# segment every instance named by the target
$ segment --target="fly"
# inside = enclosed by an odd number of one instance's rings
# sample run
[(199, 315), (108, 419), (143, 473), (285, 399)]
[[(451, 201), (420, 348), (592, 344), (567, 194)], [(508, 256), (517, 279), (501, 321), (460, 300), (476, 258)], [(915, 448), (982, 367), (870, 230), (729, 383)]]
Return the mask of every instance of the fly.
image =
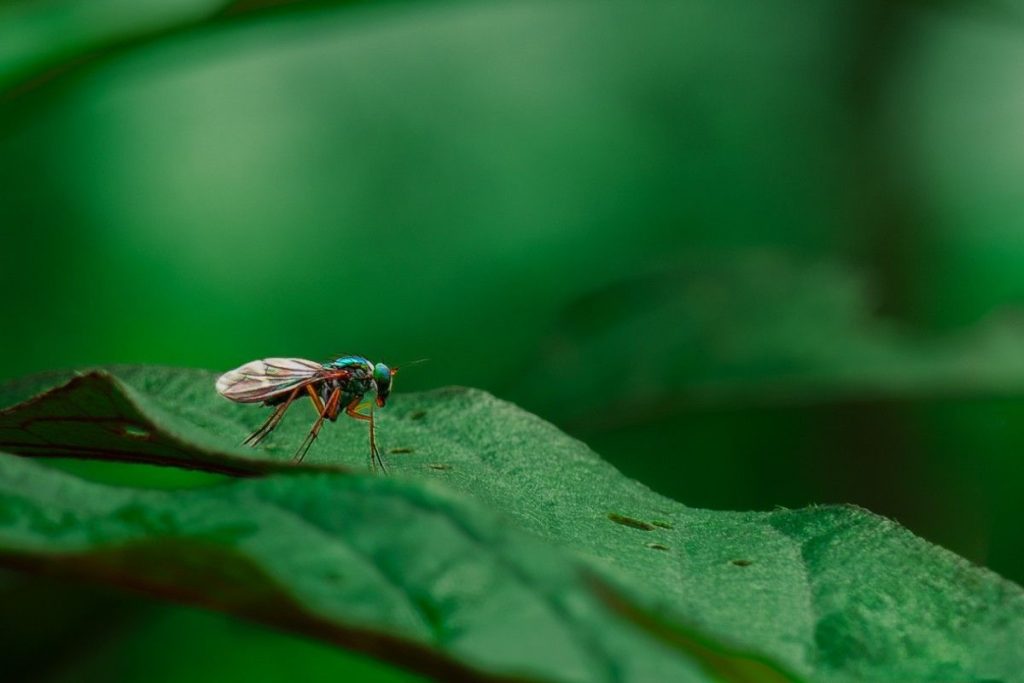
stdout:
[(216, 390), (223, 396), (238, 403), (261, 403), (275, 408), (262, 426), (247, 437), (244, 443), (254, 447), (264, 440), (279, 424), (288, 408), (298, 399), (308, 397), (316, 410), (317, 417), (309, 433), (293, 457), (293, 462), (301, 462), (318, 435), (325, 420), (335, 421), (342, 411), (352, 418), (368, 422), (371, 466), (375, 472), (378, 467), (386, 474), (387, 468), (377, 448), (375, 436), (374, 405), (370, 405), (368, 414), (359, 411), (368, 392), (375, 394), (375, 405), (383, 409), (389, 396), (395, 371), (382, 363), (375, 364), (360, 356), (343, 356), (325, 363), (296, 358), (270, 358), (252, 361), (222, 375), (216, 382)]

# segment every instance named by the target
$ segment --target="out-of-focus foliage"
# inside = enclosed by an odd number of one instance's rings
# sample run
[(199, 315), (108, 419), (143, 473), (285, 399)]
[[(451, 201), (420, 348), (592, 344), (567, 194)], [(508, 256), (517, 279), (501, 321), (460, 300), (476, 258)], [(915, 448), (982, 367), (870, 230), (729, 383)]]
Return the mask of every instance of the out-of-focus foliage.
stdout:
[[(629, 473), (687, 504), (737, 510), (843, 501), (861, 504), (1018, 581), (1023, 580), (1024, 401), (1015, 390), (1017, 311), (1024, 299), (1023, 119), (1024, 17), (1017, 2), (826, 2), (702, 0), (611, 1), (161, 2), (22, 0), (0, 5), (0, 283), (6, 293), (0, 343), (0, 376), (109, 362), (142, 362), (222, 368), (267, 355), (322, 357), (350, 350), (395, 363), (430, 357), (398, 375), (396, 392), (456, 383), (483, 387), (557, 422)], [(906, 374), (937, 354), (956, 362), (909, 385)], [(728, 279), (765, 259), (781, 264), (778, 277)], [(915, 358), (889, 366), (859, 355), (895, 347)], [(815, 372), (815, 392), (789, 382), (794, 371)], [(694, 334), (665, 317), (689, 310)], [(706, 400), (707, 387), (741, 387)]]

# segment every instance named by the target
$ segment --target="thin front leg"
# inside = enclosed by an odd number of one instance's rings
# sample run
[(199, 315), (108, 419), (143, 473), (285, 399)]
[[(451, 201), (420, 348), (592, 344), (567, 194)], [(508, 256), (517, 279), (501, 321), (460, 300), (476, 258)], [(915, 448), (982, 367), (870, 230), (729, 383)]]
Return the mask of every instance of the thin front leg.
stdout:
[(356, 419), (369, 422), (369, 435), (371, 466), (372, 470), (376, 473), (378, 465), (383, 473), (387, 474), (388, 470), (376, 446), (374, 412), (372, 406), (369, 415), (359, 413), (357, 409), (362, 397), (359, 397), (346, 407), (346, 414)]
[(277, 406), (265, 423), (258, 429), (247, 437), (242, 444), (255, 447), (277, 427), (287, 410), (299, 393), (300, 389), (296, 388), (283, 403)]
[(336, 407), (340, 399), (340, 388), (336, 388), (329, 397), (320, 414), (303, 443), (296, 452), (292, 462), (300, 463), (317, 437), (325, 419)]
[(375, 437), (375, 427), (374, 410), (372, 405), (370, 409), (369, 431), (369, 435), (371, 454), (371, 462), (373, 470), (376, 471), (378, 463), (381, 470), (384, 474), (388, 474), (388, 469), (377, 447)]

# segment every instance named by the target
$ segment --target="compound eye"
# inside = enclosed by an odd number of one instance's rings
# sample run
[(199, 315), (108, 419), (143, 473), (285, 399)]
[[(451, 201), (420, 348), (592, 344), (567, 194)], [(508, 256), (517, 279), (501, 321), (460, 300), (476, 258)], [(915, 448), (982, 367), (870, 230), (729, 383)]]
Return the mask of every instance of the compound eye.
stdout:
[(373, 377), (379, 386), (390, 383), (392, 372), (384, 363), (378, 363), (374, 366)]

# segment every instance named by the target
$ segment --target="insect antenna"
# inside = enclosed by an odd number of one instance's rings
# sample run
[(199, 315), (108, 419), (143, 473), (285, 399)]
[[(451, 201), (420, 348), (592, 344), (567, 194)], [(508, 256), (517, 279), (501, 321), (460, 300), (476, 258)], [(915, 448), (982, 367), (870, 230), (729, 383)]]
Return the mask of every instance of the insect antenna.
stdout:
[(422, 358), (415, 360), (401, 363), (397, 364), (393, 367), (393, 372), (397, 373), (399, 369), (405, 368), (409, 366), (424, 363), (432, 360), (428, 358)]

